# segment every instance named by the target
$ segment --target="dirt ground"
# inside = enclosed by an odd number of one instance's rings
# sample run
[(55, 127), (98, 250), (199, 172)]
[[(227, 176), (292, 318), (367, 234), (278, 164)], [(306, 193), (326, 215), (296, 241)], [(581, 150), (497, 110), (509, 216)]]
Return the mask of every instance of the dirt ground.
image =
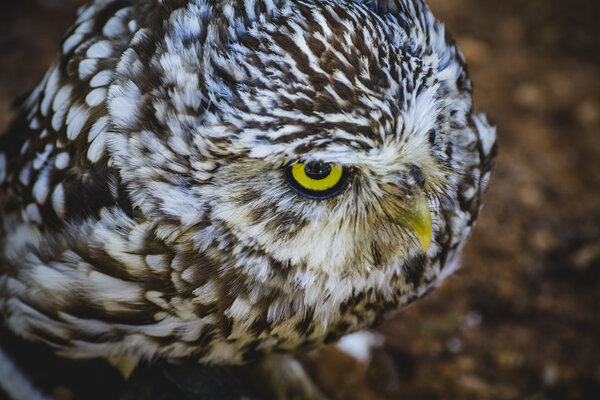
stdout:
[[(497, 168), (484, 209), (464, 254), (463, 268), (441, 287), (385, 323), (377, 330), (385, 336), (385, 343), (374, 351), (370, 363), (358, 363), (332, 346), (304, 357), (304, 361), (325, 392), (335, 399), (430, 399), (600, 399), (600, 26), (597, 22), (600, 4), (592, 0), (429, 0), (431, 8), (455, 37), (467, 59), (475, 87), (476, 109), (487, 112), (497, 123), (500, 146)], [(10, 102), (33, 86), (50, 64), (62, 34), (72, 20), (79, 0), (27, 0), (0, 4), (0, 132), (11, 119)]]

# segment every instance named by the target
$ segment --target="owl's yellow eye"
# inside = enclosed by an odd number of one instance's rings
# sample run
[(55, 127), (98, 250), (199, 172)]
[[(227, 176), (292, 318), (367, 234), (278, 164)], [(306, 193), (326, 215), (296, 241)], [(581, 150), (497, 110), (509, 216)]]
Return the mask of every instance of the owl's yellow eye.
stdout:
[(286, 178), (290, 187), (303, 196), (313, 199), (323, 199), (330, 198), (338, 194), (345, 189), (348, 179), (346, 170), (341, 164), (314, 162), (305, 164), (303, 163), (298, 163), (291, 166), (286, 169)]

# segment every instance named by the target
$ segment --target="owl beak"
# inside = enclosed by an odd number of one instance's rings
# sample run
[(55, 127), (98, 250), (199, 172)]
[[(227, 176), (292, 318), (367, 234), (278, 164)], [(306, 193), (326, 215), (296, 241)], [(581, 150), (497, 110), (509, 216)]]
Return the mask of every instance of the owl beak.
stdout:
[(432, 237), (432, 222), (431, 215), (426, 196), (422, 191), (416, 189), (408, 202), (408, 207), (401, 211), (397, 217), (395, 222), (404, 227), (413, 230), (416, 234), (423, 252), (426, 253), (431, 243)]

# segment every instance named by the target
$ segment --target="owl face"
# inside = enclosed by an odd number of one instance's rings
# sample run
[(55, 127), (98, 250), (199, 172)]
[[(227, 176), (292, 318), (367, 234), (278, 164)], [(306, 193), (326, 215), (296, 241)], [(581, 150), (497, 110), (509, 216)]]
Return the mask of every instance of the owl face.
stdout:
[[(233, 233), (240, 248), (259, 249), (279, 261), (320, 271), (369, 271), (428, 251), (446, 186), (445, 155), (440, 151), (446, 140), (443, 124), (449, 117), (439, 94), (442, 76), (438, 68), (439, 54), (418, 54), (409, 41), (402, 41), (398, 26), (378, 17), (360, 5), (344, 4), (352, 17), (332, 30), (327, 18), (333, 11), (317, 4), (310, 6), (297, 5), (301, 13), (280, 13), (239, 28), (234, 42), (227, 38), (213, 41), (224, 44), (199, 53), (188, 37), (177, 30), (188, 16), (172, 13), (173, 32), (148, 62), (124, 56), (129, 68), (123, 70), (120, 85), (111, 88), (111, 106), (120, 131), (133, 131), (128, 137), (113, 137), (113, 151), (124, 168), (159, 177), (147, 185), (131, 180), (137, 204), (155, 218), (177, 220), (163, 229), (164, 237), (176, 237), (209, 219), (217, 225), (202, 229), (197, 249), (224, 231)], [(119, 108), (123, 101), (124, 88), (141, 87), (146, 63), (153, 65), (161, 85), (134, 99), (147, 114), (133, 117)], [(159, 133), (134, 130), (139, 120), (155, 120)]]
[(403, 170), (404, 165), (400, 162), (397, 169), (376, 170), (371, 164), (329, 164), (331, 169), (339, 168), (341, 187), (326, 198), (314, 198), (314, 191), (305, 190), (290, 170), (301, 169), (302, 175), (307, 175), (307, 166), (328, 165), (323, 161), (287, 166), (276, 166), (262, 160), (249, 159), (226, 166), (216, 175), (215, 188), (206, 189), (212, 191), (211, 216), (233, 231), (246, 246), (263, 250), (278, 260), (326, 272), (367, 272), (372, 268), (383, 268), (395, 261), (427, 251), (431, 237), (431, 215), (436, 212), (430, 197), (435, 199), (436, 193), (423, 183), (425, 179), (417, 166), (409, 170)]

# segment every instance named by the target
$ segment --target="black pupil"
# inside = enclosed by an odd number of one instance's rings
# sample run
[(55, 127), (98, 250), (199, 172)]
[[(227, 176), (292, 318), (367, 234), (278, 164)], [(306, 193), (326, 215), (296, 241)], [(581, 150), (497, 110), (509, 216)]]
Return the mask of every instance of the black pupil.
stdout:
[(321, 180), (327, 177), (331, 172), (331, 166), (327, 163), (321, 163), (313, 162), (305, 165), (305, 174), (310, 178), (314, 180)]

